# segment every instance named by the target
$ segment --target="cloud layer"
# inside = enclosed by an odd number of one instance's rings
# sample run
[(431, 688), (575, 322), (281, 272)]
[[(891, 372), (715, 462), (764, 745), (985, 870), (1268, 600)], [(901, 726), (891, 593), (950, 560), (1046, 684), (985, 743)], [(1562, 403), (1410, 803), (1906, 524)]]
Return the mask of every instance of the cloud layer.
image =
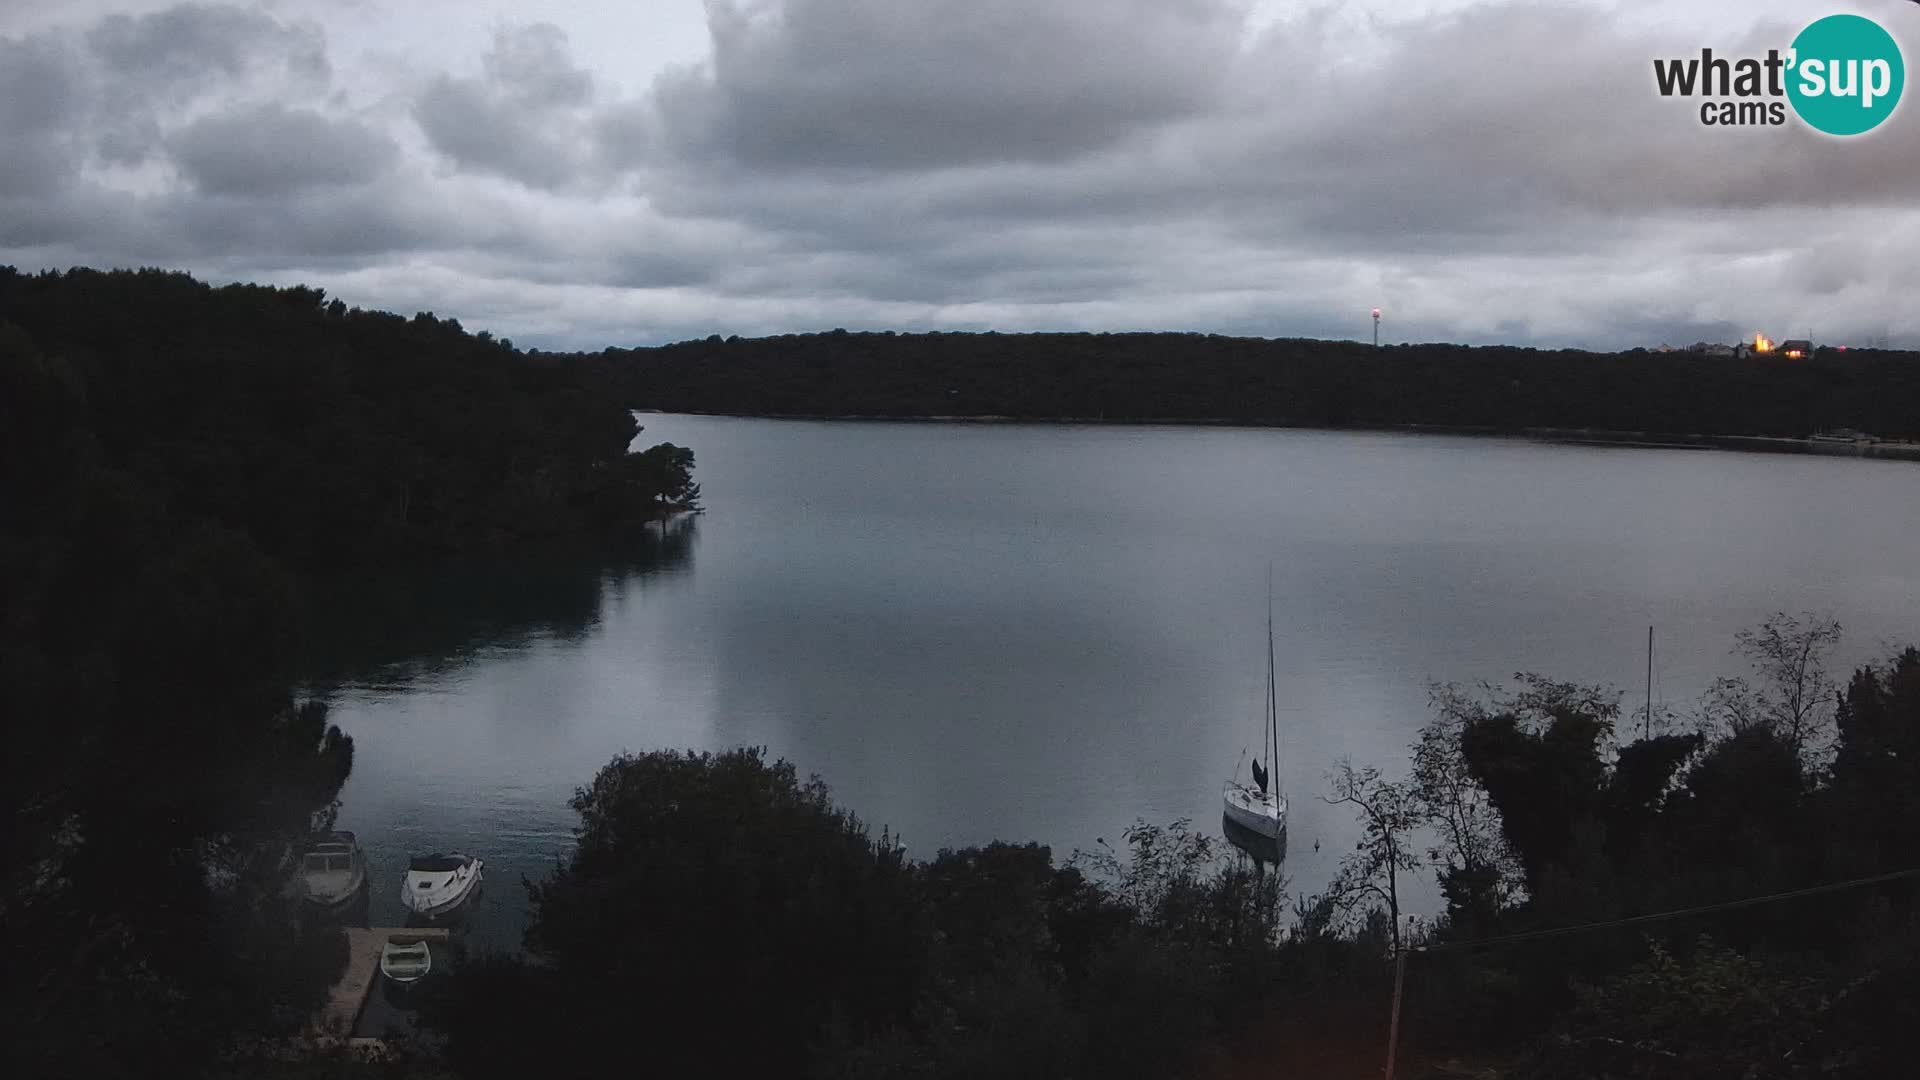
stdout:
[[(616, 12), (569, 25), (501, 18), (445, 65), (393, 63), (402, 7), (281, 0), (252, 6), (192, 4), (60, 17), (50, 8), (0, 22), (0, 261), (25, 266), (166, 264), (214, 277), (309, 281), (365, 306), (431, 309), (556, 349), (826, 328), (1183, 329), (1240, 333), (1361, 336), (1369, 307), (1387, 308), (1389, 337), (1607, 346), (1685, 342), (1815, 325), (1830, 339), (1920, 341), (1903, 286), (1920, 262), (1920, 123), (1910, 102), (1874, 135), (1844, 142), (1786, 127), (1704, 128), (1695, 102), (1662, 99), (1652, 89), (1652, 58), (1784, 47), (1803, 18), (1730, 3), (1680, 24), (1653, 3), (1503, 2), (1255, 9), (1234, 0), (926, 0), (709, 0), (705, 55), (641, 69), (584, 59), (611, 34), (646, 34), (644, 17)], [(1920, 40), (1920, 7), (1888, 1), (1863, 8), (1899, 35)]]

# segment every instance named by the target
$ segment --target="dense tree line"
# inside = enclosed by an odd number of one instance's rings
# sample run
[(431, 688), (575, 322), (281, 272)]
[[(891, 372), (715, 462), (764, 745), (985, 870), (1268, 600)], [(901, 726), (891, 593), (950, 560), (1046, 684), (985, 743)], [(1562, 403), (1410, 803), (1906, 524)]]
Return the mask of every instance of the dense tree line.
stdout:
[(1613, 353), (1429, 344), (1374, 347), (1352, 342), (1166, 334), (833, 333), (749, 339), (713, 337), (654, 348), (610, 349), (588, 358), (627, 401), (640, 408), (753, 415), (1002, 416), (1021, 418), (1180, 419), (1327, 427), (1424, 425), (1511, 430), (1539, 427), (1689, 434), (1793, 436), (1846, 426), (1891, 438), (1920, 438), (1920, 356), (1904, 352), (1819, 350), (1810, 359), (1713, 357), (1694, 353)]
[[(1284, 961), (1280, 883), (1244, 861), (1221, 862), (1213, 841), (1181, 825), (1133, 827), (1120, 851), (1104, 848), (1059, 865), (1045, 846), (996, 843), (909, 861), (884, 831), (876, 837), (817, 781), (800, 781), (791, 765), (745, 749), (718, 755), (656, 752), (616, 759), (576, 796), (580, 847), (549, 879), (529, 885), (533, 910), (526, 959), (496, 957), (462, 968), (429, 1013), (451, 1035), (449, 1063), (465, 1076), (593, 1075), (624, 1055), (662, 1075), (1166, 1077), (1227, 1050), (1267, 997), (1270, 968)], [(1303, 959), (1317, 946), (1294, 944)]]
[(294, 635), (291, 578), (240, 531), (180, 509), (107, 452), (87, 422), (86, 386), (67, 365), (41, 355), (18, 327), (0, 326), (0, 713), (6, 717), (5, 779), (0, 792), (10, 833), (0, 917), (7, 929), (5, 1043), (29, 1076), (174, 1074), (209, 1056), (234, 1030), (284, 1030), (308, 1016), (345, 947), (337, 936), (303, 930), (294, 899), (283, 894), (289, 847), (324, 817), (351, 763), (351, 742), (325, 723), (325, 709), (293, 701), (286, 680)]
[(187, 512), (246, 533), (262, 550), (295, 568), (309, 569), (603, 531), (693, 503), (690, 451), (664, 444), (635, 455), (626, 452), (638, 430), (630, 414), (586, 379), (580, 365), (560, 357), (523, 353), (484, 332), (469, 335), (456, 320), (353, 309), (315, 289), (239, 285), (215, 289), (180, 273), (77, 270), (28, 276), (0, 267), (0, 325), (10, 324), (74, 394), (74, 423), (87, 429), (104, 459)]
[[(1801, 895), (1801, 891), (1920, 869), (1920, 652), (1910, 647), (1835, 686), (1823, 667), (1838, 625), (1781, 615), (1738, 640), (1759, 678), (1722, 680), (1687, 715), (1621, 718), (1618, 693), (1527, 676), (1512, 690), (1443, 688), (1404, 782), (1368, 777), (1375, 798), (1398, 794), (1430, 828), (1431, 847), (1413, 862), (1437, 871), (1448, 908), (1414, 967), (1421, 1042), (1430, 1052), (1519, 1053), (1525, 1063), (1509, 1073), (1524, 1077), (1879, 1076), (1902, 1072), (1906, 1053), (1895, 1035), (1920, 1020), (1920, 876)], [(1676, 911), (1694, 914), (1474, 952), (1449, 945)], [(1363, 881), (1379, 876), (1381, 839), (1371, 834), (1353, 863)], [(1716, 906), (1771, 895), (1791, 898), (1729, 909)]]
[(8, 937), (0, 1027), (11, 1063), (33, 1076), (190, 1075), (241, 1037), (288, 1034), (307, 1022), (345, 957), (340, 935), (301, 918), (293, 857), (310, 832), (328, 825), (354, 749), (320, 705), (292, 695), (302, 596), (320, 570), (557, 535), (600, 535), (693, 504), (690, 452), (668, 445), (628, 455), (635, 427), (625, 409), (584, 387), (566, 363), (522, 354), (448, 321), (352, 311), (308, 288), (209, 287), (181, 274), (78, 271), (27, 276), (0, 267), (0, 704), (7, 740), (0, 800), (9, 828), (0, 915)]

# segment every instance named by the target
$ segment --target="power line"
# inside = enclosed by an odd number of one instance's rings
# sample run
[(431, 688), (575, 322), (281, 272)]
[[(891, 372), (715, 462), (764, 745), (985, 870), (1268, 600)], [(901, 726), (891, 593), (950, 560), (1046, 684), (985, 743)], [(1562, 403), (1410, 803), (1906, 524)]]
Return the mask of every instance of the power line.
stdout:
[(1750, 907), (1826, 893), (1835, 892), (1907, 878), (1920, 877), (1920, 866), (1873, 876), (1675, 910), (1465, 941), (1446, 942), (1410, 947), (1414, 952), (1441, 952), (1496, 946), (1625, 926), (1651, 923), (1689, 916)]
[(1911, 878), (1920, 878), (1920, 866), (1867, 877), (1675, 910), (1472, 940), (1409, 947), (1396, 954), (1385, 1075), (1386, 1080), (1394, 1080), (1406, 961), (1409, 952), (1432, 953), (1492, 947), (1606, 929), (1664, 921), (1690, 916), (1751, 907)]

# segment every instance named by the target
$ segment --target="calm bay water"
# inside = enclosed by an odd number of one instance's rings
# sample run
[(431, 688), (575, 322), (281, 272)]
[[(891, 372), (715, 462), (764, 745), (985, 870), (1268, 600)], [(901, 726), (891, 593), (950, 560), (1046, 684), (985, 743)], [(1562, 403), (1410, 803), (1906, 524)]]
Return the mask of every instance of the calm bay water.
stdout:
[(618, 555), (549, 553), (341, 583), (320, 598), (311, 666), (358, 749), (340, 818), (370, 849), (375, 923), (398, 923), (397, 889), (407, 853), (462, 848), (489, 858), (489, 886), (473, 921), (476, 940), (510, 946), (525, 923), (520, 875), (539, 876), (571, 843), (570, 792), (619, 751), (763, 745), (827, 780), (842, 803), (902, 836), (914, 856), (997, 838), (1048, 842), (1060, 859), (1142, 818), (1218, 830), (1221, 782), (1260, 737), (1266, 580), (1271, 565), (1283, 747), (1279, 774), (1293, 804), (1287, 872), (1297, 893), (1319, 889), (1358, 834), (1347, 812), (1317, 800), (1337, 758), (1401, 769), (1435, 681), (1500, 680), (1519, 670), (1620, 686), (1631, 709), (1643, 694), (1646, 627), (1657, 626), (1655, 702), (1683, 703), (1719, 674), (1744, 674), (1731, 637), (1775, 610), (1832, 612), (1847, 626), (1842, 665), (1920, 638), (1920, 465), (1826, 458), (1546, 445), (1519, 440), (1214, 428), (800, 422), (646, 415), (640, 445), (668, 440), (695, 449), (707, 514)]

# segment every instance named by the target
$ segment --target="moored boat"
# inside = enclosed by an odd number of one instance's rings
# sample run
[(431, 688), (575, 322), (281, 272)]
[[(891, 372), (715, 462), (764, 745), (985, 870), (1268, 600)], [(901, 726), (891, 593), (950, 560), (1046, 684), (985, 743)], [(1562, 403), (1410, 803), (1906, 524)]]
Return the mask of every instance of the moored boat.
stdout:
[[(1236, 775), (1223, 785), (1223, 823), (1244, 831), (1250, 837), (1284, 851), (1287, 810), (1287, 801), (1279, 789), (1278, 763), (1279, 745), (1277, 694), (1273, 633), (1271, 588), (1269, 583), (1267, 626), (1268, 669), (1266, 713), (1263, 721), (1261, 750), (1269, 764), (1265, 769), (1257, 756), (1251, 764), (1251, 783), (1242, 783)], [(1228, 839), (1237, 841), (1241, 838), (1228, 831)]]
[(1278, 840), (1284, 835), (1286, 819), (1286, 799), (1276, 792), (1261, 791), (1254, 787), (1229, 781), (1223, 789), (1224, 819), (1235, 826), (1266, 840)]
[(416, 982), (430, 973), (432, 966), (432, 951), (425, 940), (393, 938), (383, 945), (380, 961), (380, 971), (389, 979), (404, 986)]
[(456, 852), (413, 857), (410, 861), (401, 889), (401, 901), (413, 914), (430, 920), (450, 916), (468, 903), (478, 891), (484, 864), (480, 858)]
[(358, 897), (366, 883), (366, 865), (364, 856), (353, 833), (348, 831), (338, 831), (324, 834), (308, 848), (302, 859), (301, 874), (304, 898), (311, 906), (331, 911), (346, 907)]
[(1277, 835), (1264, 835), (1245, 828), (1233, 818), (1223, 812), (1221, 823), (1222, 834), (1234, 848), (1251, 857), (1257, 862), (1279, 864), (1285, 861), (1287, 834), (1284, 821)]

